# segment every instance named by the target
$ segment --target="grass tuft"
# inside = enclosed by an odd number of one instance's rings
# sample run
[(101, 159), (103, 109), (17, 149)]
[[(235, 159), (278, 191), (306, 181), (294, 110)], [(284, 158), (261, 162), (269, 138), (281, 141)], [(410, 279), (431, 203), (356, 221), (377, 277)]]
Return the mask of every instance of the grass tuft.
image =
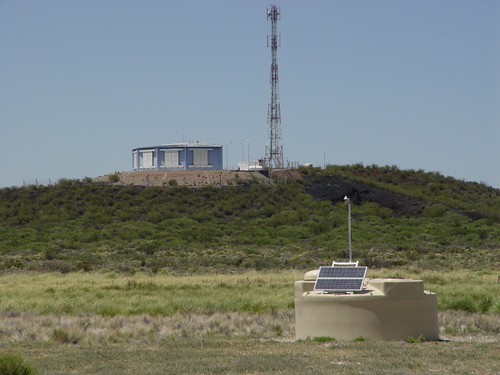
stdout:
[(72, 345), (78, 344), (81, 340), (83, 336), (83, 333), (75, 330), (71, 330), (63, 328), (57, 328), (53, 330), (53, 333), (52, 337), (54, 341), (59, 343), (62, 344), (74, 344)]
[(25, 362), (22, 356), (18, 355), (6, 354), (0, 354), (0, 375), (39, 375), (39, 371), (30, 364)]
[(332, 337), (326, 336), (321, 336), (319, 337), (314, 337), (313, 341), (315, 342), (324, 343), (336, 341), (336, 339)]
[(425, 339), (422, 334), (418, 338), (410, 337), (407, 338), (406, 342), (409, 343), (421, 343), (425, 341)]

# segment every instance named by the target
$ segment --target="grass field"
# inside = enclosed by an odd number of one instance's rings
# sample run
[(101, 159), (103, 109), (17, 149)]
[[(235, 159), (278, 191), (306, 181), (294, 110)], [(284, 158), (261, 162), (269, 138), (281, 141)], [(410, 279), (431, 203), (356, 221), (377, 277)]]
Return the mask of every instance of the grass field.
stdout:
[(0, 276), (0, 352), (11, 354), (20, 354), (44, 374), (277, 374), (328, 374), (333, 373), (356, 374), (431, 374), (498, 374), (498, 354), (500, 347), (499, 283), (493, 271), (458, 271), (442, 272), (411, 270), (370, 270), (368, 277), (407, 277), (424, 280), (425, 288), (438, 293), (440, 335), (443, 340), (438, 342), (419, 342), (418, 338), (396, 342), (376, 342), (365, 340), (346, 342), (325, 339), (321, 341), (294, 341), (293, 283), (303, 277), (304, 271), (182, 276), (137, 273), (129, 276), (115, 273), (13, 273)]
[(464, 374), (498, 374), (498, 353), (500, 348), (498, 343), (444, 342), (407, 343), (401, 342), (334, 342), (328, 343), (306, 342), (295, 342), (255, 339), (207, 339), (202, 343), (200, 339), (170, 339), (156, 345), (138, 344), (113, 344), (101, 346), (69, 345), (54, 345), (37, 347), (8, 348), (10, 352), (22, 351), (26, 360), (36, 365), (42, 374), (62, 375), (67, 374), (117, 374), (121, 375), (136, 374), (314, 374)]
[[(137, 273), (133, 275), (125, 275), (112, 272), (103, 274), (79, 272), (65, 274), (57, 273), (45, 273), (17, 272), (0, 276), (0, 295), (1, 311), (24, 311), (42, 314), (71, 314), (90, 313), (104, 316), (148, 314), (170, 316), (175, 313), (211, 314), (217, 312), (235, 312), (268, 313), (285, 311), (294, 307), (293, 285), (295, 281), (303, 278), (304, 271), (285, 271), (281, 272), (250, 272), (239, 274), (221, 274), (178, 276), (166, 274), (155, 274)], [(438, 293), (439, 310), (458, 310), (474, 313), (500, 313), (500, 298), (498, 276), (493, 270), (472, 271), (464, 270), (444, 272), (416, 270), (369, 269), (366, 277), (392, 277), (422, 279), (426, 289)]]

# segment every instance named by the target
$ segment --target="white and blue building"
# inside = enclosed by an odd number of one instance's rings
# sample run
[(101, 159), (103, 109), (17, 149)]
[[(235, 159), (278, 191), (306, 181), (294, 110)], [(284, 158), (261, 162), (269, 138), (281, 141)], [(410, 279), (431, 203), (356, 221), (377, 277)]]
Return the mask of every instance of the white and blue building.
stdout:
[(166, 144), (157, 146), (136, 148), (132, 150), (132, 162), (134, 171), (155, 170), (223, 170), (223, 158), (222, 145), (208, 144), (204, 142), (188, 142), (186, 143)]

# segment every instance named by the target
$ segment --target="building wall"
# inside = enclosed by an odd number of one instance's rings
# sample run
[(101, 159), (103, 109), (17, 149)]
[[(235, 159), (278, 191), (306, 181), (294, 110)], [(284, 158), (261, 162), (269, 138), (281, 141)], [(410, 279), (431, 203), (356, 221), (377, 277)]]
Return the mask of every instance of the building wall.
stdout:
[(132, 150), (132, 159), (133, 170), (223, 170), (223, 161), (222, 146), (202, 143), (185, 143), (183, 144), (161, 145), (161, 146), (138, 148)]

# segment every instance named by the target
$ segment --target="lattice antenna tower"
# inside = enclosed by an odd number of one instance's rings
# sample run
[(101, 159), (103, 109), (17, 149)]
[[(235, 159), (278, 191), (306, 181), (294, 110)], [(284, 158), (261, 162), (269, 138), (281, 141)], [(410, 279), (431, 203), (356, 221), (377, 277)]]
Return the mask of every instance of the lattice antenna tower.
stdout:
[(271, 5), (270, 9), (267, 9), (267, 17), (271, 22), (271, 34), (268, 38), (268, 44), (271, 48), (270, 86), (271, 84), (270, 99), (268, 106), (267, 127), (267, 141), (264, 160), (267, 168), (284, 168), (282, 139), (281, 118), (279, 95), (279, 81), (278, 74), (277, 51), (280, 44), (277, 31), (277, 22), (280, 17), (280, 9), (275, 5)]

